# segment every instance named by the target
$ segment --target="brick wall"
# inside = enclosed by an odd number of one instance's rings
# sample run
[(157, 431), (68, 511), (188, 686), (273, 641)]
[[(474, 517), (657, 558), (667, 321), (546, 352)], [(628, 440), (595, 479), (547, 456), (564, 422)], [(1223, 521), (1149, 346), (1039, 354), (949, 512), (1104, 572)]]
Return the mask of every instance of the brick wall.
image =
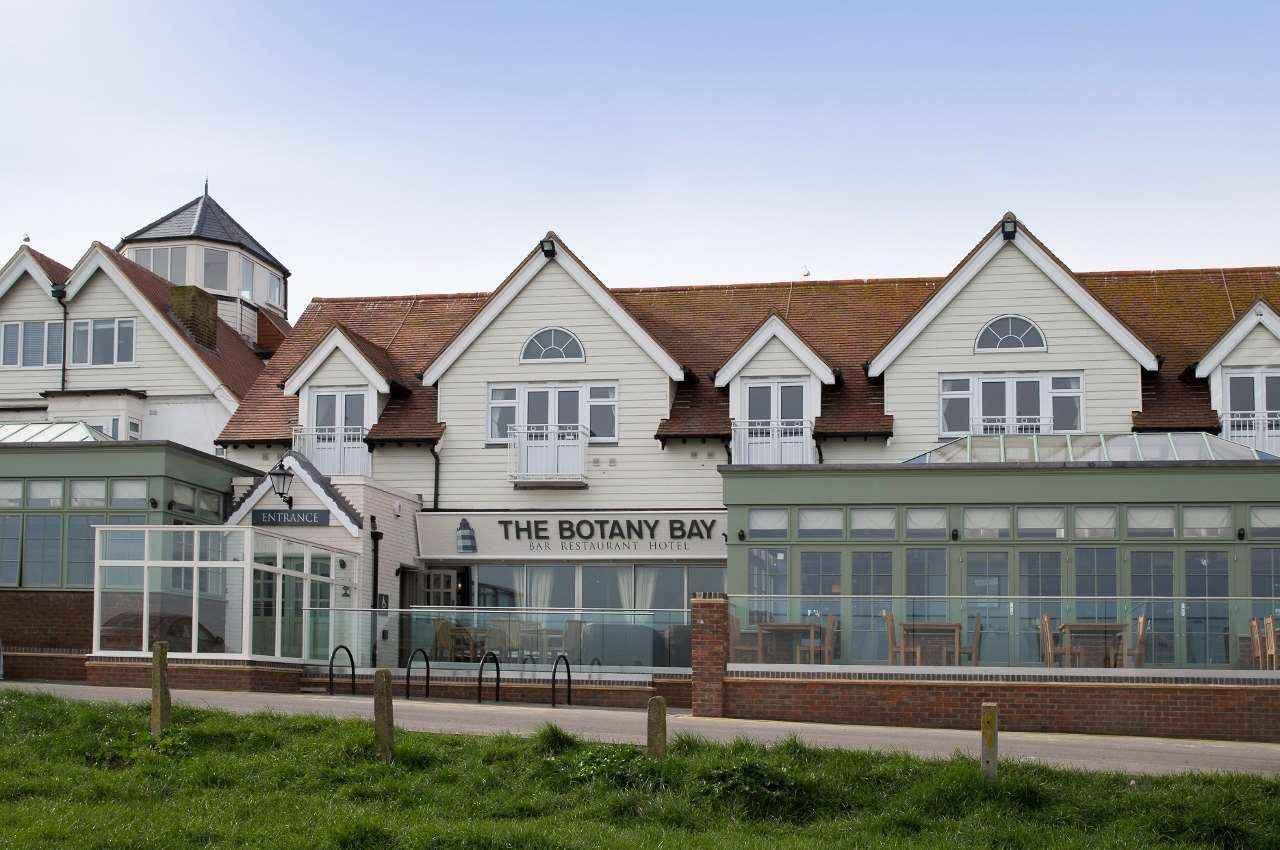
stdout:
[[(177, 689), (216, 690), (297, 693), (301, 685), (301, 665), (249, 662), (229, 662), (189, 661), (170, 659), (168, 669), (170, 687)], [(151, 687), (151, 666), (149, 661), (91, 658), (85, 664), (87, 682), (93, 685), (131, 687)]]
[(77, 650), (88, 653), (92, 645), (93, 596), (92, 591), (36, 591), (0, 589), (0, 638), (6, 651), (31, 648)]
[(5, 679), (27, 679), (61, 681), (84, 681), (86, 677), (85, 665), (86, 654), (31, 649), (12, 651), (6, 648), (3, 654)]
[(722, 594), (697, 593), (692, 601), (692, 688), (691, 701), (693, 714), (697, 716), (717, 717), (725, 716), (723, 684), (729, 649), (728, 598)]
[(745, 674), (727, 677), (722, 684), (724, 716), (743, 718), (937, 728), (978, 729), (982, 701), (998, 702), (1001, 730), (1280, 742), (1280, 685), (983, 682), (752, 678)]

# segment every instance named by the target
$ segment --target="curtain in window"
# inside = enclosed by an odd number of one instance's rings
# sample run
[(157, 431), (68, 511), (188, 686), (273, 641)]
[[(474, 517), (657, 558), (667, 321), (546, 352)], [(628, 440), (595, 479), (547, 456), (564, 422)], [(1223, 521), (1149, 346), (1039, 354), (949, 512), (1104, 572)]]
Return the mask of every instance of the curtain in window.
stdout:
[(1233, 521), (1230, 506), (1206, 506), (1204, 507), (1184, 507), (1183, 512), (1183, 525), (1189, 534), (1192, 529), (1208, 530), (1218, 534), (1229, 534)]
[(640, 568), (635, 571), (634, 588), (634, 606), (628, 604), (624, 607), (640, 609), (652, 609), (655, 599), (658, 576), (656, 568)]
[(1060, 507), (1018, 508), (1018, 526), (1020, 531), (1026, 530), (1031, 531), (1058, 530), (1064, 529), (1064, 509)]
[(933, 531), (946, 530), (947, 520), (946, 510), (942, 508), (908, 508), (906, 522), (908, 531)]
[[(853, 509), (851, 513), (851, 527), (854, 532), (889, 532), (890, 537), (895, 530), (896, 520), (896, 510), (892, 508), (865, 508), (863, 509)], [(945, 521), (940, 524), (926, 526), (930, 528), (941, 528), (945, 526)], [(908, 515), (910, 517), (919, 512), (914, 512)]]
[(1010, 512), (1008, 508), (965, 508), (964, 512), (963, 527), (966, 536), (996, 536), (1002, 531), (1006, 537), (1010, 526)]
[[(624, 609), (635, 609), (635, 596), (633, 584), (633, 569), (629, 567), (616, 569), (616, 577), (619, 591), (620, 607)], [(649, 593), (652, 594), (652, 586)]]
[(785, 537), (788, 526), (788, 513), (786, 509), (754, 509), (749, 511), (749, 530), (758, 536), (763, 532), (771, 536)]
[(1174, 526), (1174, 509), (1169, 507), (1130, 507), (1127, 511), (1127, 523), (1130, 531), (1162, 531), (1171, 532)]
[(803, 509), (798, 510), (798, 527), (801, 532), (819, 532), (821, 536), (840, 536), (843, 532), (843, 511), (839, 509)]
[(1250, 509), (1250, 527), (1255, 534), (1261, 531), (1270, 532), (1265, 536), (1275, 536), (1280, 533), (1280, 507), (1256, 507)]
[(534, 608), (545, 608), (549, 607), (551, 596), (554, 574), (552, 568), (540, 567), (528, 567), (529, 576), (528, 587), (528, 606)]
[(1117, 526), (1117, 510), (1113, 507), (1076, 507), (1074, 514), (1075, 534), (1079, 537), (1114, 537)]

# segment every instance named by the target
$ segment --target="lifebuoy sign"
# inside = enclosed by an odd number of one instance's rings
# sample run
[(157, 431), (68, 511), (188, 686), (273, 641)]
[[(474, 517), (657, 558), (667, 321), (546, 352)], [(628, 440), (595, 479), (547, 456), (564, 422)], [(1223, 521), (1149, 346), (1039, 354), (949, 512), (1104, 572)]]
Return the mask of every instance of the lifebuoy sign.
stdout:
[(474, 511), (470, 512), (424, 512), (417, 515), (420, 558), (436, 560), (517, 559), (624, 559), (631, 560), (710, 559), (723, 560), (726, 556), (726, 511), (646, 512), (492, 512)]

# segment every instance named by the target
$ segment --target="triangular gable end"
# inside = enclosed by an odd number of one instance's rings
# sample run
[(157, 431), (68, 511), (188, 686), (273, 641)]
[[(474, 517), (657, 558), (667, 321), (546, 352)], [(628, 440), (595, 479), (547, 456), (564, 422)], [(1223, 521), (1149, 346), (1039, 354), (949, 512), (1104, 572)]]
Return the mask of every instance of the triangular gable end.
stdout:
[(49, 297), (53, 298), (52, 289), (54, 284), (44, 270), (28, 250), (24, 246), (19, 248), (6, 264), (0, 270), (0, 298), (4, 297), (8, 292), (25, 273), (30, 275), (41, 287)]
[(715, 374), (715, 387), (727, 387), (731, 382), (769, 342), (776, 339), (789, 350), (825, 385), (833, 385), (835, 381), (835, 372), (780, 315), (773, 313), (753, 332)]
[[(1143, 342), (1076, 280), (1073, 274), (1052, 255), (1020, 221), (1009, 214), (995, 226), (934, 294), (889, 341), (872, 360), (868, 367), (868, 375), (873, 378), (881, 376), (892, 363), (946, 308), (1007, 243), (1019, 251), (1146, 370), (1153, 371), (1158, 368), (1156, 356)], [(1007, 238), (1001, 226), (1010, 222), (1014, 225), (1012, 238)]]
[[(362, 525), (362, 518), (350, 509), (340, 495), (333, 490), (318, 470), (302, 456), (290, 450), (281, 459), (284, 466), (295, 474), (295, 478), (303, 483), (322, 504), (330, 510), (331, 514), (353, 538), (359, 538)], [(271, 490), (270, 476), (264, 475), (248, 494), (244, 496), (226, 521), (226, 525), (240, 525), (252, 510)]]
[(79, 293), (97, 271), (101, 270), (149, 322), (152, 327), (193, 371), (214, 397), (218, 399), (233, 414), (239, 403), (237, 398), (192, 349), (187, 339), (177, 333), (173, 327), (150, 300), (141, 293), (111, 259), (105, 246), (95, 242), (72, 270), (66, 284), (66, 297), (69, 302)]
[(346, 329), (341, 324), (336, 324), (313, 349), (309, 355), (296, 367), (283, 384), (283, 392), (287, 395), (297, 395), (309, 379), (325, 362), (334, 351), (340, 351), (369, 382), (377, 392), (387, 394), (391, 392), (389, 381), (390, 376), (384, 374), (358, 347), (350, 338)]
[(1250, 334), (1255, 328), (1261, 325), (1280, 341), (1280, 316), (1272, 306), (1264, 300), (1258, 299), (1227, 331), (1205, 354), (1197, 365), (1195, 374), (1197, 378), (1208, 378)]
[(515, 299), (546, 265), (554, 260), (636, 343), (672, 381), (683, 381), (684, 369), (614, 297), (607, 287), (584, 266), (553, 231), (542, 241), (554, 247), (550, 255), (539, 246), (519, 265), (468, 323), (461, 329), (422, 374), (424, 385), (433, 386), (470, 346)]

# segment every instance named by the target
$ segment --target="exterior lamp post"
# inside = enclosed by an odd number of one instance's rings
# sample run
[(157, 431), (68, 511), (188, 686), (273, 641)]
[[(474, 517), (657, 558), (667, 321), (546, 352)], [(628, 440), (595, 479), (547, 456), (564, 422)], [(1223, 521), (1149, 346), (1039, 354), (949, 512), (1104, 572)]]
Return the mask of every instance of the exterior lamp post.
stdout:
[(295, 474), (285, 467), (282, 459), (268, 473), (274, 494), (290, 509), (292, 508), (292, 497), (288, 495)]

